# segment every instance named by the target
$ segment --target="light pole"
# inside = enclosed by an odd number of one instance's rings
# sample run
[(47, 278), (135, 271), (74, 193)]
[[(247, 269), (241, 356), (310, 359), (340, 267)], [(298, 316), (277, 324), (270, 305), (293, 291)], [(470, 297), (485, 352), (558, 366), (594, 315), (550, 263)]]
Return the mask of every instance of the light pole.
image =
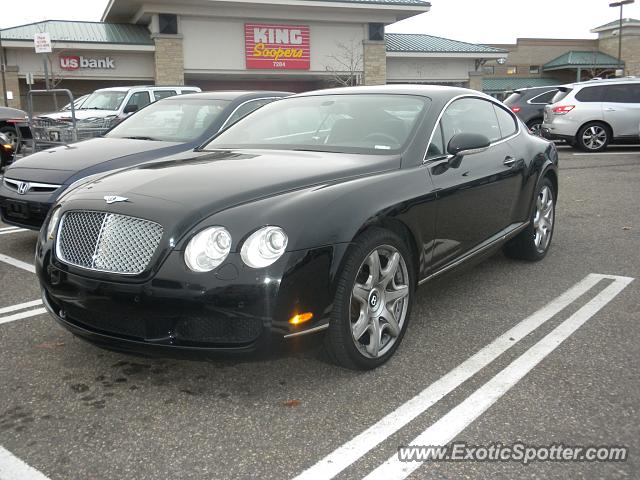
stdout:
[(618, 63), (620, 68), (622, 68), (622, 37), (623, 15), (623, 6), (626, 5), (631, 4), (635, 2), (635, 0), (622, 0), (618, 2), (610, 3), (609, 6), (615, 8), (619, 7), (620, 9), (619, 26), (619, 30), (618, 34), (619, 38), (618, 53)]

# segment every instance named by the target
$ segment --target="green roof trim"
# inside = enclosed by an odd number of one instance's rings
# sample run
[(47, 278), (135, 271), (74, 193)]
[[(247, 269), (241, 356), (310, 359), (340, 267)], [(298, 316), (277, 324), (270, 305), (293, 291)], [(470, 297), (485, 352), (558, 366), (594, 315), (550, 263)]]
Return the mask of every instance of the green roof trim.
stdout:
[(497, 54), (508, 54), (507, 50), (489, 46), (464, 42), (455, 40), (423, 34), (415, 34), (387, 33), (385, 36), (387, 52), (416, 53), (475, 53), (484, 54), (488, 53)]
[(535, 77), (531, 78), (521, 77), (489, 77), (487, 78), (483, 78), (483, 91), (486, 93), (499, 93), (524, 88), (551, 86), (562, 84), (561, 82), (555, 79), (549, 78), (541, 78)]
[[(591, 32), (597, 32), (603, 30), (607, 30), (611, 29), (618, 28), (620, 23), (619, 19), (597, 27), (591, 30)], [(640, 20), (631, 18), (625, 18), (621, 21), (623, 21), (623, 27), (627, 25), (640, 25)]]
[(544, 71), (564, 69), (587, 68), (601, 68), (618, 67), (620, 63), (618, 59), (602, 52), (596, 51), (570, 51), (551, 61), (543, 66)]
[(145, 26), (129, 24), (117, 24), (98, 22), (68, 21), (60, 20), (48, 20), (45, 21), (8, 28), (1, 30), (3, 40), (32, 41), (36, 33), (48, 32), (53, 42), (95, 43), (106, 44), (139, 45), (153, 45), (149, 30)]

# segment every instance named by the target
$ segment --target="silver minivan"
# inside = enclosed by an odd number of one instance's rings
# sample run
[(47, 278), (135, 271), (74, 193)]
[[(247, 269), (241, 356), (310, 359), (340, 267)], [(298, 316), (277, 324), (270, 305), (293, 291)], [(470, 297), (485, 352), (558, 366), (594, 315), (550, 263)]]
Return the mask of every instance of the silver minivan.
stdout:
[(596, 152), (606, 149), (609, 144), (618, 143), (640, 143), (640, 78), (628, 77), (608, 80), (594, 80), (561, 86), (549, 105), (545, 106), (542, 130), (543, 136), (552, 140), (563, 140), (585, 151)]

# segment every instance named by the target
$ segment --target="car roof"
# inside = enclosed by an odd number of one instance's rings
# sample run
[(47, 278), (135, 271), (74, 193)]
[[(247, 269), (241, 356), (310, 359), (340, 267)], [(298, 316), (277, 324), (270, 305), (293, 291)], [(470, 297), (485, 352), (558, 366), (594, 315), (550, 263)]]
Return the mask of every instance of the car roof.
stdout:
[(618, 77), (620, 78), (600, 79), (594, 79), (586, 81), (573, 83), (562, 85), (562, 87), (567, 88), (574, 88), (587, 86), (602, 85), (632, 84), (640, 83), (640, 77)]
[(159, 86), (149, 85), (135, 85), (133, 86), (129, 86), (107, 87), (94, 90), (97, 91), (127, 91), (136, 89), (143, 90), (158, 90), (181, 89), (194, 89), (199, 88), (194, 86), (178, 85), (163, 85)]
[(547, 91), (556, 90), (558, 89), (558, 85), (551, 85), (547, 86), (529, 87), (522, 88), (518, 88), (513, 90), (514, 93), (525, 93), (541, 91)]
[(179, 95), (166, 98), (165, 101), (178, 101), (185, 98), (190, 99), (221, 100), (234, 100), (242, 98), (252, 99), (252, 98), (275, 97), (281, 97), (293, 95), (293, 92), (271, 91), (212, 91), (208, 92), (205, 92)]
[(299, 94), (295, 96), (306, 96), (350, 94), (375, 94), (410, 95), (422, 96), (440, 100), (444, 100), (463, 95), (472, 95), (491, 100), (496, 101), (493, 97), (476, 90), (458, 87), (454, 87), (435, 85), (424, 85), (398, 84), (396, 85), (364, 86), (336, 88), (312, 91)]

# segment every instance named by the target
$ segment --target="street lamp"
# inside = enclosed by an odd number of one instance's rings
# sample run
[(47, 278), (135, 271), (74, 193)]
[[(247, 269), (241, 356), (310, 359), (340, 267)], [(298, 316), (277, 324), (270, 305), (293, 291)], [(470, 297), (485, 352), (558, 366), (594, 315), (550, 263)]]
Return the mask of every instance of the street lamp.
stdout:
[(635, 2), (635, 0), (622, 0), (618, 2), (610, 3), (609, 6), (615, 8), (619, 7), (620, 9), (619, 26), (619, 30), (618, 34), (619, 38), (618, 53), (618, 64), (622, 69), (622, 37), (623, 15), (623, 6), (626, 5), (631, 4)]

